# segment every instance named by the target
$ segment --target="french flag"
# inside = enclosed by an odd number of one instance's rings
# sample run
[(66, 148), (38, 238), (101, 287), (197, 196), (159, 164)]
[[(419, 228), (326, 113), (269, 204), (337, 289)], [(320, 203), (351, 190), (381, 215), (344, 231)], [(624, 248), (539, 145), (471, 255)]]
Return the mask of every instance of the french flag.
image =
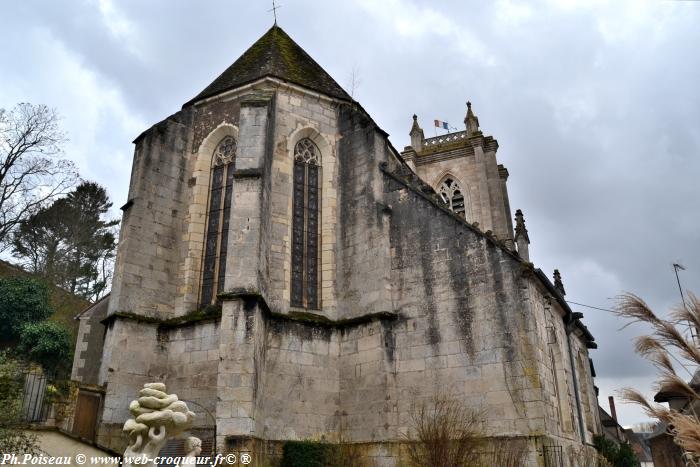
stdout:
[(442, 128), (448, 130), (449, 128), (448, 122), (444, 122), (439, 120), (434, 120), (434, 123), (435, 127), (440, 128)]

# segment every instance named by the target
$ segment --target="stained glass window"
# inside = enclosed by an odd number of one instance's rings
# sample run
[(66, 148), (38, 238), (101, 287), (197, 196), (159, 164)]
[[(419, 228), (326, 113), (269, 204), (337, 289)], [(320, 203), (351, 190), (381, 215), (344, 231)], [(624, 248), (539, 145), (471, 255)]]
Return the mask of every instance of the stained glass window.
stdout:
[(233, 183), (234, 163), (237, 144), (233, 137), (227, 136), (218, 145), (213, 156), (210, 191), (205, 240), (202, 282), (200, 297), (200, 305), (205, 306), (215, 303), (217, 294), (222, 291), (226, 269), (226, 256)]
[(318, 254), (319, 250), (320, 172), (320, 153), (316, 145), (307, 137), (297, 143), (294, 150), (293, 194), (292, 237), (291, 306), (313, 309), (319, 309), (318, 292), (319, 277), (318, 268), (319, 258)]
[(465, 217), (465, 198), (462, 189), (456, 181), (451, 178), (446, 178), (440, 186), (438, 190), (439, 195), (452, 211), (464, 217)]

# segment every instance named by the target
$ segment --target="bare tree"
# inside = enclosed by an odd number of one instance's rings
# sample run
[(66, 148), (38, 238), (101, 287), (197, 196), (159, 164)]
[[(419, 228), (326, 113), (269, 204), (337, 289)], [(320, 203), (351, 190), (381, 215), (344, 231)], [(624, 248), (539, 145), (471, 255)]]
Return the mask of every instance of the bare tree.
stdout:
[(483, 414), (467, 407), (459, 400), (443, 394), (438, 394), (432, 398), (420, 401), (416, 400), (412, 405), (410, 413), (411, 433), (404, 434), (407, 440), (407, 454), (411, 465), (420, 466), (438, 466), (453, 467), (471, 465), (479, 465), (482, 450), (484, 446), (484, 437), (480, 430)]
[(350, 95), (352, 99), (357, 100), (355, 96), (356, 96), (356, 92), (359, 87), (361, 83), (359, 69), (357, 66), (353, 66), (352, 70), (350, 74), (349, 81)]
[(61, 145), (65, 140), (65, 134), (59, 129), (57, 112), (44, 105), (35, 105), (28, 103), (21, 103), (8, 111), (0, 107), (0, 252), (7, 248), (11, 233), (17, 226), (49, 201), (66, 192), (77, 181), (77, 174), (72, 163), (61, 158)]

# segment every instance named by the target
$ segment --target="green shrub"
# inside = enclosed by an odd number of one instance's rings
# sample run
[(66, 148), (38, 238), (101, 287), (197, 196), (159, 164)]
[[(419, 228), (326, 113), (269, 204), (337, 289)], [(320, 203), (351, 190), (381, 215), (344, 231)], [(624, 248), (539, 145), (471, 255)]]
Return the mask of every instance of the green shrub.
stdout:
[(326, 443), (306, 440), (308, 441), (288, 441), (283, 444), (283, 454), (281, 464), (282, 467), (324, 467), (326, 464), (326, 458), (330, 452), (330, 445)]
[(597, 451), (611, 463), (615, 467), (637, 467), (640, 465), (639, 461), (630, 444), (626, 443), (618, 444), (608, 439), (601, 435), (594, 436), (594, 445)]
[(46, 319), (54, 312), (49, 304), (49, 290), (47, 285), (42, 281), (29, 277), (14, 276), (0, 278), (0, 336), (8, 340), (19, 336), (23, 326), (28, 323), (35, 323)]
[(71, 337), (70, 333), (64, 326), (59, 323), (48, 321), (37, 323), (28, 323), (23, 326), (20, 336), (20, 342), (17, 350), (21, 355), (30, 360), (41, 365), (45, 370), (58, 371), (69, 369), (72, 360), (71, 351)]

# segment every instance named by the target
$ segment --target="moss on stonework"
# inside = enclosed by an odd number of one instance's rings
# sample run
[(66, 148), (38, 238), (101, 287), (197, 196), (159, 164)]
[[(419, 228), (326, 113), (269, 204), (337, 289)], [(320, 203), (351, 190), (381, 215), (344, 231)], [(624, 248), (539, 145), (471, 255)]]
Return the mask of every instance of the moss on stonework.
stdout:
[(418, 158), (425, 157), (433, 154), (445, 152), (456, 149), (465, 148), (473, 154), (473, 150), (471, 145), (466, 139), (453, 142), (445, 143), (438, 145), (429, 146), (421, 150), (418, 154)]
[(365, 315), (359, 317), (337, 320), (332, 320), (324, 316), (315, 313), (309, 312), (290, 311), (289, 314), (270, 312), (270, 317), (282, 320), (293, 321), (310, 324), (335, 329), (341, 329), (356, 325), (364, 324), (378, 320), (395, 320), (399, 317), (396, 313), (388, 312), (378, 312)]
[(116, 318), (124, 318), (143, 323), (157, 325), (161, 328), (171, 328), (188, 325), (194, 323), (207, 320), (218, 319), (221, 317), (221, 305), (210, 305), (205, 307), (188, 313), (182, 316), (163, 320), (158, 318), (141, 315), (131, 312), (117, 312), (104, 319), (101, 323), (106, 323)]
[(226, 292), (220, 293), (216, 296), (220, 300), (227, 300), (239, 298), (252, 298), (263, 299), (262, 295), (260, 291), (256, 289), (240, 288), (236, 288), (230, 290)]
[(189, 324), (195, 322), (212, 319), (217, 319), (221, 317), (221, 305), (217, 304), (213, 305), (209, 305), (205, 307), (188, 313), (180, 317), (172, 318), (163, 321), (161, 326), (168, 327), (175, 327)]

